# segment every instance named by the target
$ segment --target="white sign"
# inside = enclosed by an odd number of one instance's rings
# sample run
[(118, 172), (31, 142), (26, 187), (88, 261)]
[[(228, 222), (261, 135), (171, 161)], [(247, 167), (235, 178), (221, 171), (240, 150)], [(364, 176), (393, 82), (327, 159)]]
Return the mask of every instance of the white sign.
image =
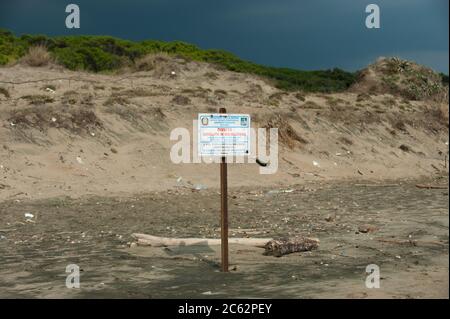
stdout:
[(245, 155), (249, 155), (250, 151), (250, 115), (246, 114), (219, 114), (221, 113), (214, 114), (202, 113), (198, 115), (198, 152), (199, 156), (229, 156), (236, 155), (240, 156)]

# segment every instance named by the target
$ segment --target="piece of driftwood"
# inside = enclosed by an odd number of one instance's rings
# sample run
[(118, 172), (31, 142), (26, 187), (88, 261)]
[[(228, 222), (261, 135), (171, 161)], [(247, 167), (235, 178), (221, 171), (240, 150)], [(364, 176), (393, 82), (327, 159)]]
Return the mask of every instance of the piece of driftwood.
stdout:
[[(189, 246), (204, 245), (208, 246), (219, 245), (221, 244), (221, 239), (199, 238), (173, 238), (161, 237), (144, 234), (135, 233), (132, 236), (137, 239), (137, 244), (143, 246), (163, 247), (164, 246)], [(272, 238), (229, 238), (228, 240), (229, 244), (237, 244), (257, 247), (264, 248), (266, 244), (272, 240)]]
[(430, 185), (420, 184), (416, 184), (417, 189), (418, 188), (427, 189), (447, 189), (448, 187), (449, 186), (437, 185)]
[(272, 240), (266, 243), (265, 247), (265, 255), (272, 255), (276, 257), (280, 257), (284, 255), (297, 252), (310, 251), (318, 248), (320, 242), (318, 238), (297, 237), (286, 239), (280, 239)]
[[(303, 237), (293, 237), (295, 238), (283, 239), (261, 238), (229, 238), (228, 240), (229, 244), (236, 244), (257, 247), (265, 249), (264, 255), (270, 255), (278, 257), (295, 252), (310, 251), (318, 248), (320, 242), (319, 239)], [(137, 244), (141, 246), (166, 247), (167, 246), (196, 246), (201, 245), (208, 246), (221, 245), (221, 239), (199, 238), (171, 238), (154, 236), (145, 234), (136, 233), (131, 235), (137, 239)]]

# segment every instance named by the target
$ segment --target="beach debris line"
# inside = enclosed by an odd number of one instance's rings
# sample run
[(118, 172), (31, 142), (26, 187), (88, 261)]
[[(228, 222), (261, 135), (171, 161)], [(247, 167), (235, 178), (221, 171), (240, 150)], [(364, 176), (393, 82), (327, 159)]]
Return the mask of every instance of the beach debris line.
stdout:
[[(292, 253), (313, 250), (319, 247), (320, 240), (316, 238), (311, 238), (300, 236), (297, 237), (281, 239), (265, 238), (229, 238), (229, 243), (256, 247), (265, 249), (264, 255), (280, 257), (281, 256)], [(200, 245), (209, 246), (221, 245), (221, 239), (203, 238), (177, 238), (161, 237), (145, 234), (135, 233), (131, 236), (137, 240), (137, 245), (142, 246), (162, 247), (171, 246), (198, 246)]]

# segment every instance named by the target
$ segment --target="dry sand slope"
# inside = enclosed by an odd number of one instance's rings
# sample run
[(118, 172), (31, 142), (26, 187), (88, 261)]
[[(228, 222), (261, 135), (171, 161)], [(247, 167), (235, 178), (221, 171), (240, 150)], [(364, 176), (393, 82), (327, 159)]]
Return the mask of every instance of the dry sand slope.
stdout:
[(368, 89), (361, 84), (348, 92), (336, 94), (306, 94), (281, 92), (267, 81), (253, 76), (221, 70), (207, 64), (174, 59), (163, 61), (155, 70), (114, 75), (103, 75), (69, 71), (58, 67), (34, 68), (19, 66), (0, 68), (0, 148), (0, 199), (32, 198), (46, 198), (61, 195), (76, 197), (89, 194), (104, 195), (142, 193), (182, 186), (195, 188), (199, 184), (210, 188), (218, 186), (218, 167), (214, 164), (173, 164), (170, 160), (170, 148), (175, 142), (169, 140), (171, 129), (184, 126), (192, 131), (192, 121), (199, 112), (216, 112), (219, 107), (226, 107), (229, 112), (252, 114), (253, 127), (279, 127), (279, 168), (276, 174), (261, 175), (256, 164), (234, 164), (229, 167), (230, 186), (282, 185), (306, 182), (348, 179), (381, 180), (386, 179), (429, 177), (449, 171), (445, 159), (448, 152), (448, 104), (431, 101), (414, 101), (375, 90), (373, 94), (364, 93)]

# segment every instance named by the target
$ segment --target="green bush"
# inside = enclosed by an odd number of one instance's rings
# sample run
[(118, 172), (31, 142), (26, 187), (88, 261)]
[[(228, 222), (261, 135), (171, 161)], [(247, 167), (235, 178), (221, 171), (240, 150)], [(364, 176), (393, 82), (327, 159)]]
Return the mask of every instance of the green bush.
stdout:
[(180, 41), (168, 42), (153, 40), (147, 40), (139, 42), (128, 41), (108, 36), (70, 36), (48, 37), (44, 35), (24, 35), (17, 37), (9, 31), (0, 29), (0, 65), (17, 60), (26, 53), (30, 46), (44, 45), (59, 63), (72, 70), (86, 70), (96, 72), (114, 71), (124, 65), (131, 64), (137, 59), (151, 53), (163, 52), (188, 59), (212, 63), (231, 71), (260, 75), (274, 80), (278, 88), (285, 90), (300, 90), (310, 92), (333, 92), (345, 90), (356, 80), (356, 74), (338, 69), (319, 71), (306, 71), (283, 68), (269, 67), (242, 60), (231, 53), (221, 50), (203, 50), (194, 45)]
[(8, 63), (8, 62), (12, 62), (16, 60), (25, 54), (28, 48), (24, 46), (19, 39), (14, 36), (9, 30), (0, 29), (0, 65), (4, 65)]
[(445, 85), (449, 85), (449, 75), (443, 74), (445, 73), (440, 73), (441, 79), (442, 79), (442, 83)]

